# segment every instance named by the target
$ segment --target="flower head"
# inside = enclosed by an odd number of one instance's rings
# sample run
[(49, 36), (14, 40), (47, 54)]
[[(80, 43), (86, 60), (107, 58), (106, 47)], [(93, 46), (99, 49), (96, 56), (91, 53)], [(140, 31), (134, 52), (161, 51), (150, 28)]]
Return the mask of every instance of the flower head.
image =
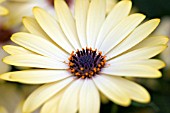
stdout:
[(10, 39), (20, 46), (12, 46), (10, 45), (4, 46), (4, 50), (11, 55), (4, 58), (3, 60), (5, 63), (17, 66), (34, 67), (33, 69), (23, 71), (11, 72), (1, 75), (0, 77), (5, 80), (19, 82), (29, 84), (44, 84), (32, 93), (26, 100), (23, 109), (24, 112), (31, 112), (33, 111), (42, 105), (41, 113), (53, 112), (66, 113), (74, 113), (78, 111), (81, 113), (98, 113), (100, 106), (100, 97), (101, 95), (109, 99), (115, 103), (124, 106), (129, 106), (132, 100), (138, 102), (145, 103), (150, 101), (150, 95), (143, 87), (125, 78), (126, 77), (132, 77), (155, 78), (161, 77), (161, 72), (158, 70), (166, 66), (163, 62), (157, 59), (150, 59), (166, 49), (167, 37), (161, 36), (149, 36), (159, 24), (160, 20), (158, 19), (154, 19), (141, 23), (145, 19), (145, 15), (139, 13), (129, 14), (132, 2), (128, 0), (120, 1), (114, 6), (110, 12), (106, 13), (106, 0), (75, 0), (75, 15), (72, 14), (64, 0), (55, 0), (55, 9), (57, 14), (57, 18), (54, 18), (44, 10), (36, 6), (33, 10), (34, 17), (24, 17), (23, 22), (25, 26), (30, 33), (26, 33), (22, 32), (14, 34)]

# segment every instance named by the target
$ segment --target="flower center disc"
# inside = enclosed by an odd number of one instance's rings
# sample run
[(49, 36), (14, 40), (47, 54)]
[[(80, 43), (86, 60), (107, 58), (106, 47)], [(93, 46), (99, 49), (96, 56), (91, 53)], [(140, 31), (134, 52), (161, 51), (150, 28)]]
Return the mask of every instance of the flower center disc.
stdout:
[(97, 52), (97, 49), (94, 50), (87, 48), (86, 49), (82, 48), (82, 51), (78, 50), (75, 52), (73, 51), (70, 56), (69, 61), (69, 71), (79, 78), (81, 77), (82, 78), (86, 78), (86, 77), (90, 78), (102, 70), (100, 69), (103, 68), (106, 62), (105, 57), (106, 56), (102, 56), (102, 52)]

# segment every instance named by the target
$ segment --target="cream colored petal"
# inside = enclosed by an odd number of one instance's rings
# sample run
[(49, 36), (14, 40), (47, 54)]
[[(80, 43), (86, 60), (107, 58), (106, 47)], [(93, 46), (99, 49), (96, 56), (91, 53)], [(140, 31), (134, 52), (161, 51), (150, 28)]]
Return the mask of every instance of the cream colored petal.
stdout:
[(100, 107), (100, 100), (99, 93), (93, 81), (92, 80), (87, 78), (86, 80), (85, 78), (85, 81), (80, 91), (79, 100), (79, 113), (99, 113)]
[(106, 12), (107, 14), (110, 13), (110, 12), (116, 4), (118, 1), (119, 0), (106, 0)]
[(0, 6), (0, 15), (7, 15), (9, 12), (5, 7)]
[[(156, 46), (146, 47), (131, 51), (115, 58), (111, 59), (110, 63), (111, 61), (112, 63), (120, 61), (122, 62), (125, 61), (130, 61), (139, 60), (148, 59), (153, 57), (157, 55), (161, 52), (166, 48), (166, 45), (158, 45)], [(108, 56), (107, 59), (110, 59)]]
[[(79, 98), (80, 90), (84, 81), (83, 79), (78, 79), (69, 86), (68, 87), (64, 93), (64, 95), (62, 96), (58, 110), (58, 113), (75, 113), (77, 112), (79, 107), (78, 106)], [(84, 98), (86, 98), (85, 96)]]
[(115, 26), (105, 38), (105, 39), (101, 45), (102, 46), (98, 49), (101, 51), (105, 53), (109, 52), (109, 51), (123, 40), (127, 36), (144, 20), (145, 16), (142, 14), (133, 14), (129, 16), (124, 18), (124, 19)]
[(167, 44), (169, 39), (167, 38), (169, 37), (163, 36), (152, 36), (154, 37), (149, 37), (144, 40), (135, 46), (130, 49), (129, 51), (135, 50), (143, 47), (149, 47), (158, 45), (165, 44), (166, 45)]
[(34, 53), (22, 47), (11, 45), (6, 45), (2, 47), (4, 48), (3, 49), (8, 53), (12, 55), (26, 54), (32, 54)]
[(123, 106), (128, 106), (130, 103), (131, 102), (129, 96), (127, 94), (126, 95), (124, 91), (120, 89), (118, 85), (113, 82), (112, 80), (107, 78), (102, 75), (95, 75), (97, 76), (93, 77), (93, 81), (94, 81), (98, 89), (106, 96), (112, 101), (117, 104)]
[(67, 38), (75, 49), (81, 49), (81, 48), (78, 37), (76, 29), (75, 21), (68, 6), (67, 5), (64, 0), (56, 0), (54, 1), (55, 7), (55, 8), (59, 22), (61, 27), (63, 31), (67, 37)]
[(75, 19), (77, 31), (81, 46), (84, 48), (87, 46), (87, 41), (86, 30), (87, 14), (89, 6), (89, 0), (76, 0), (75, 5)]
[(101, 27), (105, 19), (106, 13), (106, 1), (104, 0), (92, 0), (89, 6), (87, 18), (87, 24), (86, 28), (87, 32), (86, 30), (87, 34), (87, 43), (88, 47), (92, 47), (93, 48), (95, 47), (96, 39), (100, 30)]
[(73, 78), (71, 77), (69, 78), (68, 78), (59, 82), (57, 82), (46, 84), (40, 87), (33, 92), (26, 100), (23, 107), (23, 112), (32, 112), (39, 107), (45, 102), (61, 90), (65, 87), (72, 81), (73, 81)]
[(112, 79), (113, 82), (122, 88), (122, 90), (123, 90), (129, 95), (132, 100), (142, 103), (146, 103), (150, 101), (150, 96), (147, 90), (138, 84), (129, 80), (124, 79), (124, 78), (112, 76), (106, 76), (111, 79)]
[(60, 27), (60, 26), (57, 21), (58, 20), (56, 20), (50, 15), (45, 11), (42, 9), (37, 7), (36, 6), (33, 10), (34, 15), (38, 23), (42, 28), (48, 35), (51, 39), (55, 41), (59, 46), (65, 50), (70, 53), (74, 50), (72, 46), (71, 46), (69, 42), (66, 38), (61, 28)]
[[(96, 42), (95, 48), (96, 48), (100, 47), (103, 41), (106, 36), (116, 25), (117, 24), (125, 17), (128, 16), (129, 13), (132, 5), (131, 1), (125, 0), (127, 1), (123, 0), (125, 1), (121, 1), (115, 5), (113, 9), (111, 11), (106, 18), (106, 19), (103, 24), (101, 28), (98, 36)], [(107, 1), (109, 0), (105, 0)]]
[(127, 65), (131, 65), (129, 64), (135, 65), (139, 64), (140, 65), (144, 65), (152, 67), (157, 69), (161, 69), (161, 68), (165, 67), (165, 63), (163, 61), (156, 59), (143, 59), (145, 60), (141, 60), (129, 61), (128, 60), (126, 61), (120, 62), (122, 61), (115, 62), (111, 63), (113, 62), (108, 61), (108, 64), (112, 65), (110, 66), (114, 65), (112, 66), (117, 65), (125, 65), (123, 64)]
[(69, 72), (65, 70), (25, 70), (27, 71), (23, 71), (9, 72), (1, 75), (0, 78), (6, 80), (14, 81), (22, 83), (31, 84), (40, 84), (53, 82), (61, 80), (66, 78), (72, 75)]
[(64, 61), (68, 59), (69, 55), (59, 48), (50, 42), (38, 36), (32, 34), (20, 32), (21, 33), (16, 33), (13, 35), (12, 36), (11, 40), (16, 43), (28, 49), (40, 54), (45, 56), (54, 58), (61, 61)]
[(42, 107), (40, 113), (59, 113), (58, 110), (59, 104), (62, 97), (64, 91), (63, 90), (61, 91), (54, 96), (46, 102), (45, 103)]
[(5, 63), (17, 66), (31, 67), (42, 68), (57, 69), (68, 69), (68, 68), (67, 64), (54, 59), (38, 55), (30, 54), (26, 54), (28, 55), (14, 55), (8, 56), (3, 59), (3, 63), (4, 61)]
[(112, 65), (106, 68), (103, 68), (101, 72), (101, 73), (106, 74), (112, 75), (115, 76), (125, 76), (136, 77), (151, 78), (158, 78), (162, 76), (161, 72), (154, 68), (146, 65), (134, 64), (125, 64), (121, 65), (121, 64), (116, 65), (112, 64)]
[(43, 30), (40, 26), (35, 19), (36, 18), (30, 17), (23, 17), (23, 23), (26, 29), (32, 34), (37, 35), (41, 37), (50, 41), (51, 41), (50, 38)]
[[(126, 39), (113, 49), (106, 55), (109, 57), (115, 57), (115, 56), (120, 54), (134, 46), (143, 40), (149, 35), (153, 32), (158, 25), (160, 21), (159, 19), (154, 19), (150, 20), (141, 25), (134, 30)], [(153, 44), (153, 41), (152, 42)]]

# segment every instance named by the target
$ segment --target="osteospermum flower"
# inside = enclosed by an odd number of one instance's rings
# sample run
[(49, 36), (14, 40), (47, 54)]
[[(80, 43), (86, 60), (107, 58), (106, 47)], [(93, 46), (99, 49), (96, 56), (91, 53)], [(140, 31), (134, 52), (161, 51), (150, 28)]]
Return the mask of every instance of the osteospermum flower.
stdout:
[[(8, 10), (4, 7), (0, 5), (0, 15), (2, 16), (3, 15), (7, 15), (8, 14)], [(0, 0), (0, 4), (4, 2), (6, 0)]]
[(44, 84), (32, 93), (26, 100), (23, 107), (23, 112), (31, 112), (41, 106), (42, 106), (41, 113), (57, 113), (73, 113), (77, 112), (84, 113), (98, 113), (100, 108), (100, 97), (105, 97), (122, 106), (129, 106), (132, 100), (137, 102), (146, 103), (150, 101), (149, 93), (141, 86), (125, 78), (128, 77), (156, 78), (161, 77), (161, 72), (158, 70), (166, 65), (163, 62), (157, 59), (150, 59), (158, 54), (166, 48), (167, 38), (163, 36), (156, 36), (148, 37), (158, 25), (160, 21), (159, 19), (154, 19), (141, 23), (145, 19), (145, 15), (139, 13), (129, 14), (131, 7), (131, 1), (125, 0), (116, 4), (108, 14), (106, 14), (106, 0), (76, 0), (75, 5), (75, 15), (73, 15), (66, 4), (63, 0), (55, 0), (55, 8), (58, 19), (54, 18), (44, 10), (38, 7), (33, 8), (33, 13), (35, 18), (31, 17), (26, 17), (23, 19), (23, 23), (30, 33), (26, 33), (22, 32), (14, 34), (10, 39), (20, 46), (12, 46), (10, 45), (4, 46), (4, 50), (11, 55), (4, 58), (3, 60), (5, 63), (17, 66), (34, 67), (33, 69), (23, 71), (11, 72), (1, 75), (0, 77), (5, 80), (29, 84)]

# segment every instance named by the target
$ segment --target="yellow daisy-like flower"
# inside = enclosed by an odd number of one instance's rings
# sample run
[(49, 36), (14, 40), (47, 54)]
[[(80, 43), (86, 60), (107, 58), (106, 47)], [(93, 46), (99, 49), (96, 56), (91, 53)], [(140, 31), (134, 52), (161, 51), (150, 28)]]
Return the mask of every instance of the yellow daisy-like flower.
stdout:
[[(3, 15), (7, 15), (8, 14), (8, 10), (4, 7), (0, 5), (0, 15), (2, 16)], [(0, 0), (0, 4), (4, 2), (6, 0)]]
[(11, 55), (4, 58), (3, 60), (5, 63), (17, 66), (34, 67), (34, 69), (23, 71), (11, 72), (1, 75), (0, 77), (5, 80), (29, 84), (44, 84), (32, 93), (26, 100), (23, 107), (23, 112), (31, 112), (33, 111), (42, 105), (41, 113), (76, 113), (77, 111), (81, 113), (98, 113), (100, 108), (100, 97), (105, 97), (117, 104), (124, 106), (129, 106), (132, 100), (137, 102), (146, 103), (150, 101), (150, 95), (143, 87), (123, 77), (132, 77), (155, 78), (161, 77), (161, 72), (158, 70), (166, 65), (163, 62), (157, 59), (150, 59), (165, 50), (168, 38), (163, 36), (156, 36), (148, 37), (158, 25), (160, 21), (159, 19), (153, 19), (143, 23), (141, 22), (145, 19), (145, 15), (138, 13), (128, 15), (130, 13), (132, 2), (127, 0), (118, 2), (107, 15), (106, 12), (106, 0), (75, 0), (75, 15), (73, 15), (66, 4), (64, 0), (55, 0), (55, 8), (57, 15), (57, 19), (50, 15), (44, 10), (38, 7), (33, 8), (33, 13), (35, 18), (31, 17), (26, 17), (23, 19), (23, 23), (30, 33), (26, 33), (22, 32), (14, 34), (11, 39), (20, 46), (14, 46), (10, 45), (4, 46), (4, 50)]

